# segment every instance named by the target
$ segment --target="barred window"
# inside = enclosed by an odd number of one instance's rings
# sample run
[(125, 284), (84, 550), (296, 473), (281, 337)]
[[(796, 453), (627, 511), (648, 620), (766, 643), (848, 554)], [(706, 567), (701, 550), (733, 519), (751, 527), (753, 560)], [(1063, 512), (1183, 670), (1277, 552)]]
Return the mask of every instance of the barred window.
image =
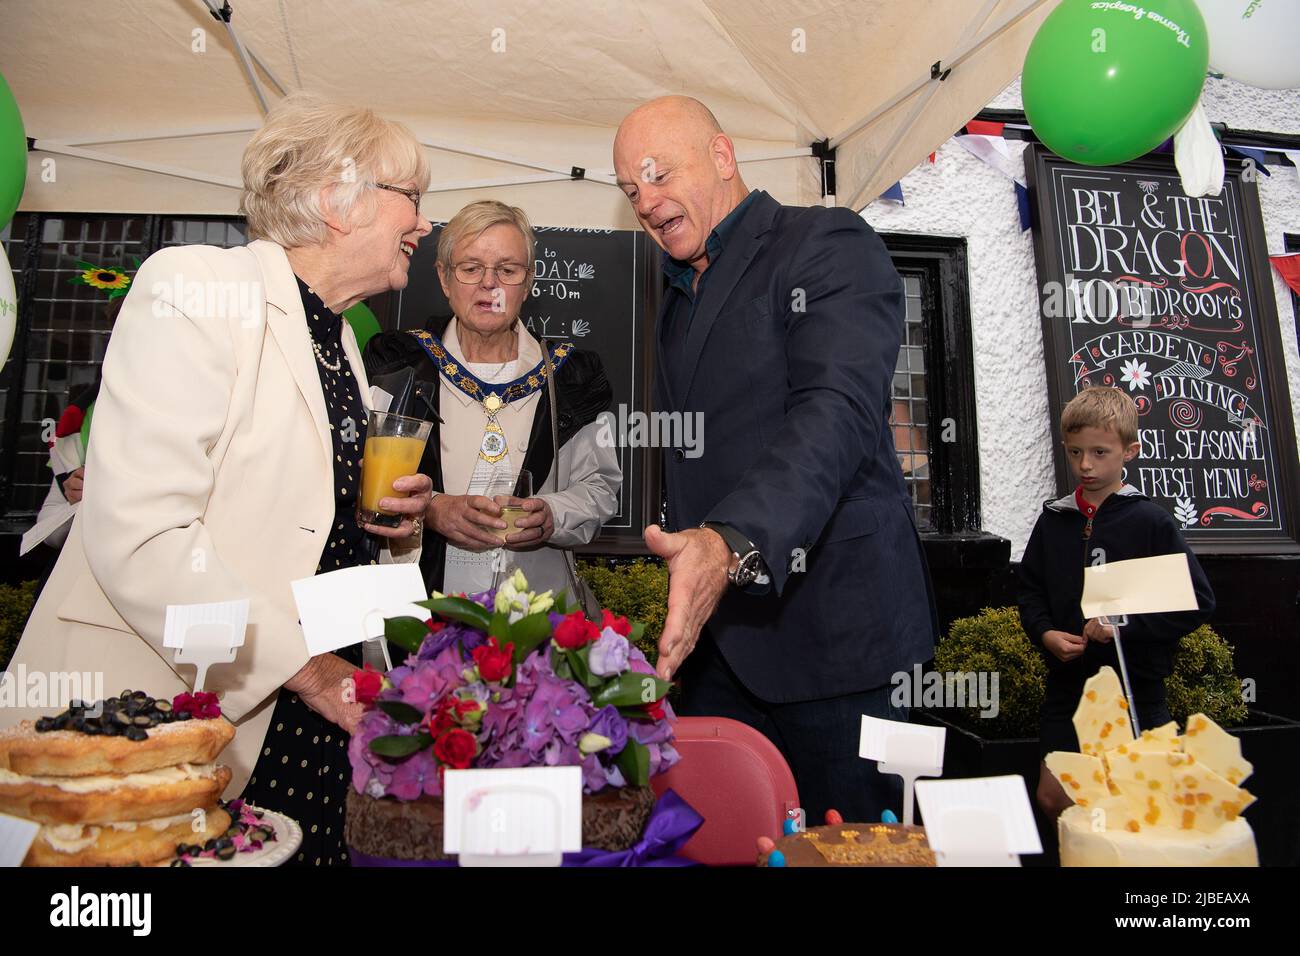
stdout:
[(972, 342), (965, 240), (921, 235), (881, 234), (895, 267), (904, 281), (905, 325), (894, 378), (891, 426), (900, 466), (911, 496), (919, 531), (937, 536), (980, 532), (978, 443), (974, 393)]
[(135, 215), (18, 213), (0, 235), (14, 273), (21, 304), (14, 343), (0, 379), (0, 531), (22, 531), (29, 527), (51, 484), (48, 449), (55, 423), (74, 395), (98, 379), (116, 309), (110, 306), (107, 290), (69, 282), (84, 271), (78, 263), (135, 274), (137, 263), (162, 246), (201, 243), (226, 247), (245, 243), (243, 221), (229, 217), (191, 218)]
[(922, 275), (910, 273), (903, 274), (906, 308), (904, 333), (893, 382), (893, 402), (891, 422), (895, 446), (906, 483), (912, 498), (919, 530), (932, 528), (929, 456), (929, 424), (926, 384), (926, 362), (925, 319), (922, 303)]

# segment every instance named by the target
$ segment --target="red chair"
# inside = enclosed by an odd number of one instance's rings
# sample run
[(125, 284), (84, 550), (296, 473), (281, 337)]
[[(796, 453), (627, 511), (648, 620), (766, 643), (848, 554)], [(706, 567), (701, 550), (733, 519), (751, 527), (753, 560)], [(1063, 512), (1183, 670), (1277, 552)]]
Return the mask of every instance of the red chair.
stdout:
[(682, 760), (666, 773), (654, 777), (651, 782), (657, 795), (671, 788), (703, 816), (706, 822), (682, 850), (681, 855), (706, 865), (755, 865), (758, 855), (756, 839), (764, 835), (777, 840), (782, 834), (787, 811), (800, 805), (795, 780), (784, 758), (775, 745), (755, 729), (732, 719), (708, 717), (682, 717), (674, 724), (675, 744)]

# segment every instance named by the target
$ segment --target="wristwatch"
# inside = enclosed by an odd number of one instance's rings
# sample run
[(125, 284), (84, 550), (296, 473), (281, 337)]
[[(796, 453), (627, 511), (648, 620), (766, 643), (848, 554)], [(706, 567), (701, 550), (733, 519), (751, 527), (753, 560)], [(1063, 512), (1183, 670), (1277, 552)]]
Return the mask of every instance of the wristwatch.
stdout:
[(734, 561), (728, 570), (728, 578), (731, 584), (741, 588), (746, 588), (755, 583), (763, 572), (764, 564), (762, 555), (748, 538), (727, 523), (706, 521), (699, 526), (717, 532), (731, 551)]

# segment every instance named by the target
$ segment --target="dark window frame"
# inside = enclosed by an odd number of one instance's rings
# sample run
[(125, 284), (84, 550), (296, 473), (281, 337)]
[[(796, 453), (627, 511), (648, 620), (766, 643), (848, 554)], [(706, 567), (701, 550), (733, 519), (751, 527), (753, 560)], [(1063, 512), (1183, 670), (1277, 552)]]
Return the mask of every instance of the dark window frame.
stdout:
[[(923, 309), (926, 316), (926, 384), (927, 388), (931, 510), (931, 528), (922, 532), (923, 538), (940, 539), (955, 536), (983, 535), (979, 473), (978, 435), (973, 360), (973, 343), (966, 240), (955, 237), (881, 232), (881, 237), (899, 274), (921, 275)], [(950, 420), (953, 441), (942, 440)]]

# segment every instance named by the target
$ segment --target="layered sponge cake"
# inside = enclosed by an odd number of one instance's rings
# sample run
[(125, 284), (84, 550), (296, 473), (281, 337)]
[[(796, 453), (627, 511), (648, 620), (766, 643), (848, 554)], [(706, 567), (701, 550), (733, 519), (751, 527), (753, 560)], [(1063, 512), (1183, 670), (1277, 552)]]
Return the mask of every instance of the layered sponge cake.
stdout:
[(201, 843), (224, 834), (232, 820), (217, 804), (232, 774), (214, 760), (234, 736), (234, 726), (221, 715), (211, 695), (182, 695), (174, 701), (155, 700), (142, 692), (129, 692), (91, 706), (75, 704), (59, 716), (24, 722), (0, 732), (0, 812), (42, 824), (24, 865), (77, 866), (147, 864), (172, 858), (179, 843)]

